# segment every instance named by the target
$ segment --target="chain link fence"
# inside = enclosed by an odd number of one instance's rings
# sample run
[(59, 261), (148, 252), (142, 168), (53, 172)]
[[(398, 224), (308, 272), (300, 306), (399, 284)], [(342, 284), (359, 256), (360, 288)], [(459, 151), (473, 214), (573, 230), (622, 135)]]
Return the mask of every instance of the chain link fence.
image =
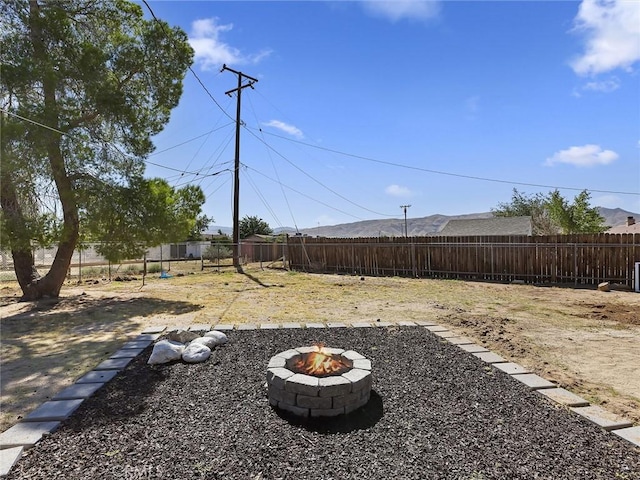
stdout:
[[(184, 243), (169, 244), (151, 248), (140, 258), (127, 260), (120, 263), (111, 263), (96, 251), (99, 244), (84, 244), (74, 252), (68, 274), (68, 278), (81, 280), (91, 278), (113, 279), (118, 276), (139, 275), (145, 271), (149, 274), (160, 274), (171, 271), (186, 272), (201, 270), (211, 265), (221, 268), (227, 263), (231, 266), (231, 246), (216, 245), (209, 242), (182, 242)], [(45, 275), (53, 263), (57, 250), (57, 246), (47, 248), (39, 247), (33, 250), (34, 265), (41, 275)], [(13, 260), (10, 251), (0, 251), (0, 282), (16, 281)]]

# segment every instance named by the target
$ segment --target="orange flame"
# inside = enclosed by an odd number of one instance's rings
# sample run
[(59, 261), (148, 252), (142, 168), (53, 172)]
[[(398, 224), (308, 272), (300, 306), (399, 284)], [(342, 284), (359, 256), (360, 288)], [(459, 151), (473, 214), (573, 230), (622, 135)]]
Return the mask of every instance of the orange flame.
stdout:
[(294, 364), (294, 368), (298, 371), (305, 374), (315, 376), (337, 375), (349, 368), (349, 366), (342, 361), (339, 356), (331, 355), (321, 344), (319, 352), (314, 352), (307, 354), (303, 354)]

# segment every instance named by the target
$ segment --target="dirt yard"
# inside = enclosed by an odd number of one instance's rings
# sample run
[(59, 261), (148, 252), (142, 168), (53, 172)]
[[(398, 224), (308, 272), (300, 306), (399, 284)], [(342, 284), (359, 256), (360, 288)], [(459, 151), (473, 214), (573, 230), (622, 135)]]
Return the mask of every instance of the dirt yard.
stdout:
[(534, 371), (589, 400), (640, 424), (640, 294), (622, 291), (602, 292), (594, 290), (440, 280), (323, 275), (312, 275), (250, 266), (243, 275), (230, 271), (196, 272), (164, 279), (147, 277), (144, 287), (140, 278), (129, 281), (92, 280), (65, 286), (59, 299), (19, 304), (20, 291), (15, 283), (0, 284), (1, 396), (0, 432), (5, 430), (117, 350), (126, 338), (151, 325), (188, 326), (194, 323), (212, 325), (218, 324), (306, 322), (394, 322), (402, 320), (432, 320), (474, 339), (491, 350)]

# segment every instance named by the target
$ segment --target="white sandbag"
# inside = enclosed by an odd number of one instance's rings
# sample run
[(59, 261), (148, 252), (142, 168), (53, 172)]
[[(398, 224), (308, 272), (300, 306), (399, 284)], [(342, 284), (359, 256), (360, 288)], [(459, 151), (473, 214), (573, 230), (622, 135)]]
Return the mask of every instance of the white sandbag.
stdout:
[(192, 363), (198, 363), (206, 361), (210, 357), (211, 353), (211, 349), (205, 345), (200, 343), (196, 343), (192, 342), (186, 347), (182, 353), (182, 358), (185, 362)]
[(214, 330), (204, 333), (204, 337), (208, 337), (213, 338), (216, 340), (216, 345), (220, 345), (224, 344), (228, 342), (228, 339), (226, 335), (222, 332)]
[(214, 337), (202, 336), (204, 337), (199, 337), (190, 342), (190, 344), (192, 344), (196, 343), (204, 345), (211, 349), (214, 349), (216, 345), (218, 345), (217, 341)]
[(184, 344), (178, 342), (167, 340), (161, 340), (155, 344), (150, 357), (147, 363), (150, 364), (160, 364), (169, 362), (180, 359), (185, 348)]

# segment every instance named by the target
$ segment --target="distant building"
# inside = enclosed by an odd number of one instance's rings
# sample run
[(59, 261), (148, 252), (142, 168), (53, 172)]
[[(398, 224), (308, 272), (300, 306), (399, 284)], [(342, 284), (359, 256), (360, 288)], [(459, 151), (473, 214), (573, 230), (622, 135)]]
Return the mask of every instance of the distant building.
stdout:
[(286, 246), (286, 236), (280, 235), (270, 235), (254, 234), (240, 241), (240, 255), (244, 258), (246, 262), (273, 261), (283, 257)]
[(636, 223), (634, 216), (628, 216), (625, 224), (613, 227), (606, 231), (605, 233), (617, 234), (634, 233), (640, 233), (640, 224)]
[(436, 236), (492, 236), (497, 235), (501, 236), (520, 235), (532, 235), (532, 221), (530, 216), (521, 216), (517, 217), (498, 217), (474, 219), (453, 219), (448, 221), (445, 225), (442, 230), (434, 234)]

